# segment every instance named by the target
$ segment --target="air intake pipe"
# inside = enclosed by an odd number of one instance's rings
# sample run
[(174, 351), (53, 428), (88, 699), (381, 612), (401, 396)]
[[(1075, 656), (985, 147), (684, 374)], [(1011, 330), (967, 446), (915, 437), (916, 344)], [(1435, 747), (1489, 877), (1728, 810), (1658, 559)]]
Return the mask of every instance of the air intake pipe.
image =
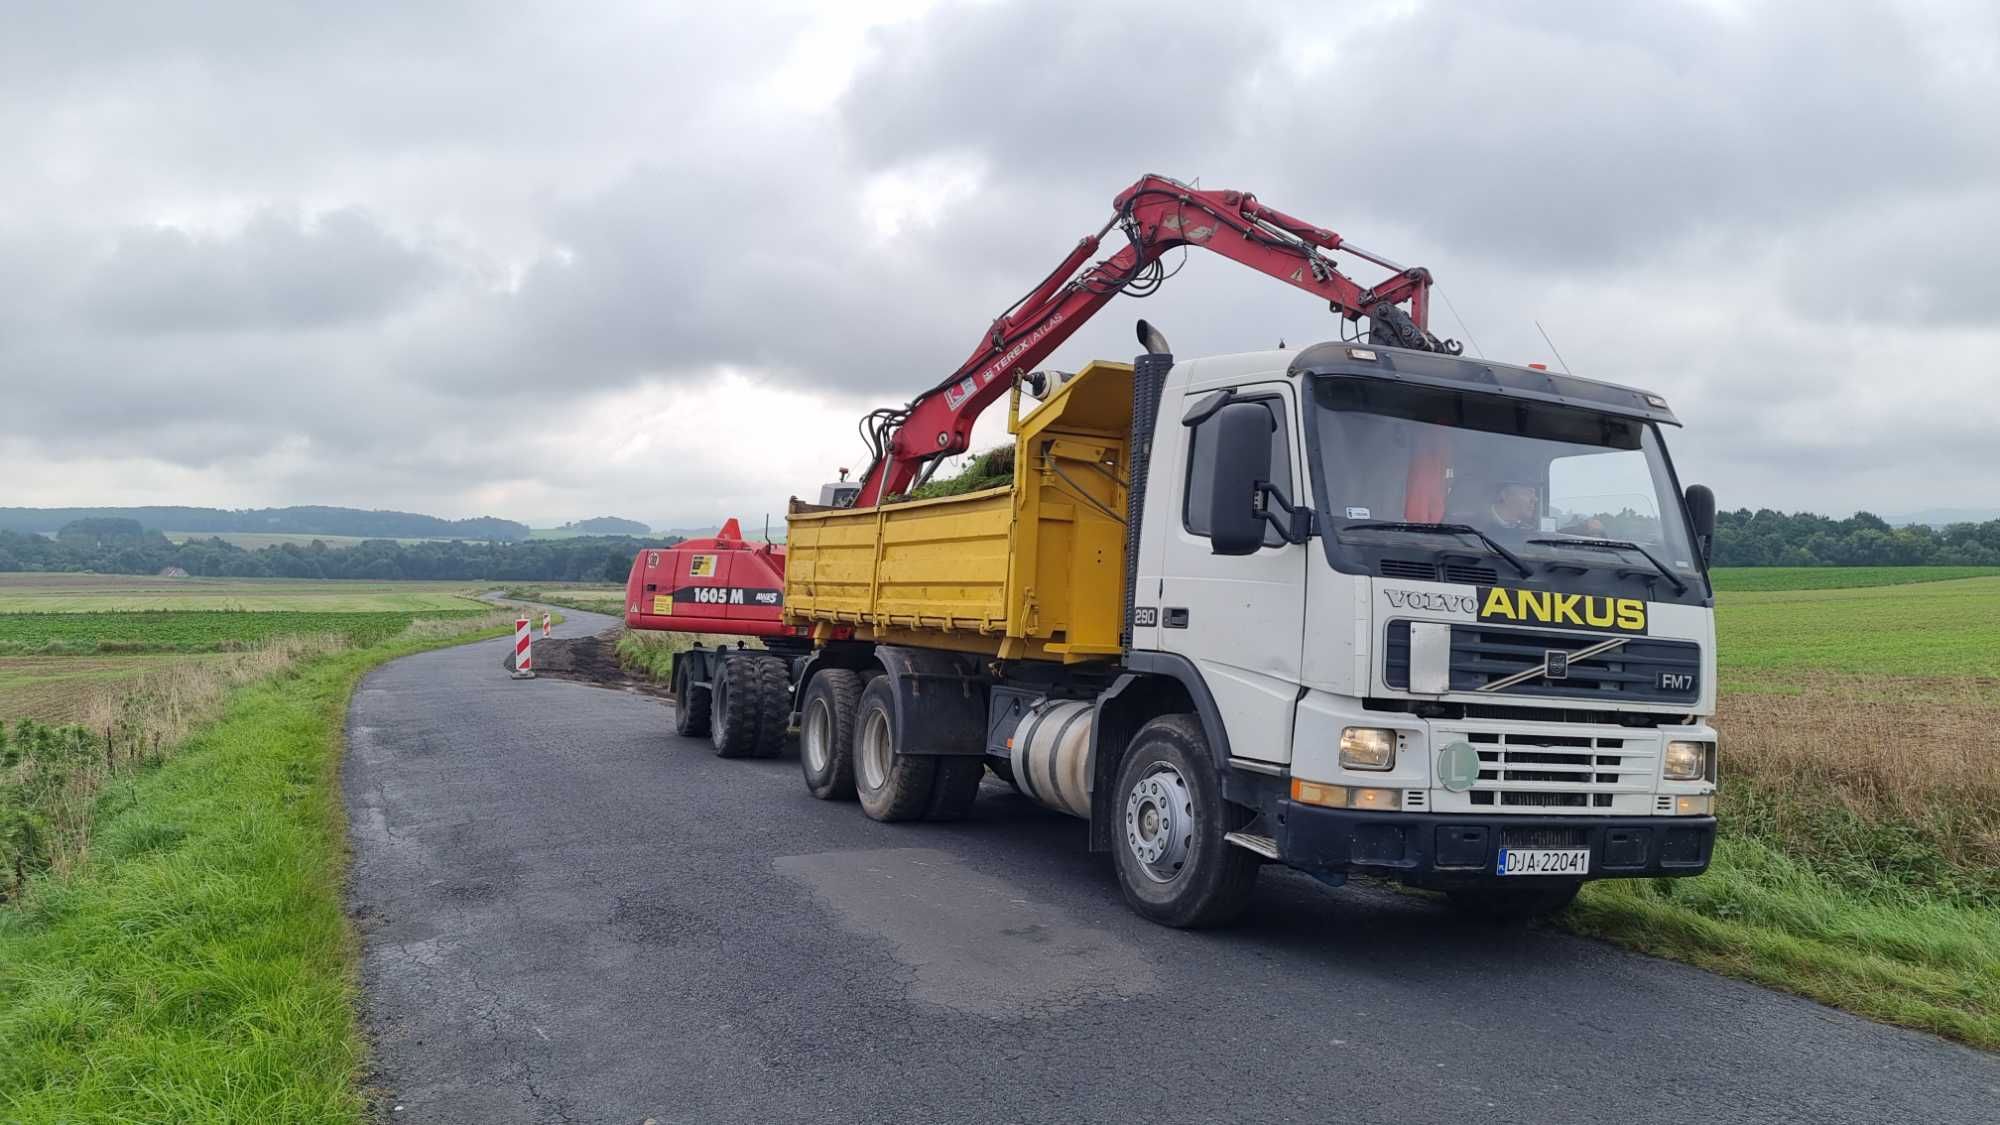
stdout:
[(1127, 452), (1127, 500), (1124, 617), (1121, 629), (1121, 645), (1128, 653), (1132, 647), (1137, 574), (1151, 447), (1164, 382), (1174, 363), (1165, 336), (1143, 319), (1136, 324), (1139, 340), (1149, 350), (1135, 358), (1133, 377), (1133, 406)]

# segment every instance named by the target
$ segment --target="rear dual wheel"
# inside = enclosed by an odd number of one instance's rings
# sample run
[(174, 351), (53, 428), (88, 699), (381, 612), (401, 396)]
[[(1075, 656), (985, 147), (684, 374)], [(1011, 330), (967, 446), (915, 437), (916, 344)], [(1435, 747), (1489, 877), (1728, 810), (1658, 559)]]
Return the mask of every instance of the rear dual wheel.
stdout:
[(860, 693), (853, 722), (852, 767), (855, 792), (865, 814), (878, 821), (953, 820), (964, 817), (975, 800), (985, 769), (981, 755), (930, 755), (907, 752), (896, 722), (893, 687), (887, 676), (877, 676)]
[(824, 669), (814, 676), (807, 688), (801, 710), (800, 737), (800, 761), (807, 789), (820, 800), (852, 800), (856, 794), (853, 759), (855, 721), (862, 688), (861, 678), (854, 670)]
[(695, 689), (691, 683), (691, 661), (676, 657), (671, 674), (671, 685), (675, 701), (674, 730), (676, 734), (685, 737), (708, 737), (710, 733), (711, 697), (708, 691)]
[(783, 660), (759, 653), (735, 652), (722, 656), (709, 693), (711, 740), (717, 755), (724, 758), (777, 757), (789, 725), (789, 689)]

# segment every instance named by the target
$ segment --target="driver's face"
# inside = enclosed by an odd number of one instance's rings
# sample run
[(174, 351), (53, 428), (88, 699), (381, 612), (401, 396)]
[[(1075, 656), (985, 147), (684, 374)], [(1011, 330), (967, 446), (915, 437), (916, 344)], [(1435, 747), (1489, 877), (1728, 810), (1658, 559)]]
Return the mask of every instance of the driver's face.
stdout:
[(1510, 484), (1502, 487), (1498, 509), (1500, 514), (1512, 521), (1524, 521), (1533, 517), (1536, 513), (1538, 506), (1538, 493), (1532, 486), (1521, 484)]

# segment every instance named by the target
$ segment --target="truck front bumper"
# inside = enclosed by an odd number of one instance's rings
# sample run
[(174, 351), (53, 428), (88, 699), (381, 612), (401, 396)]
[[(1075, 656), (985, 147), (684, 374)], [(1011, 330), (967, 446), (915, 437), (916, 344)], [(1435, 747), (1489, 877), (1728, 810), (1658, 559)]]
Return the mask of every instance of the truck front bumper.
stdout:
[(1588, 847), (1591, 855), (1587, 879), (1695, 875), (1708, 869), (1717, 825), (1714, 817), (1531, 817), (1359, 811), (1331, 809), (1285, 800), (1276, 841), (1281, 862), (1312, 873), (1367, 873), (1421, 886), (1447, 887), (1520, 880), (1495, 874), (1501, 847)]

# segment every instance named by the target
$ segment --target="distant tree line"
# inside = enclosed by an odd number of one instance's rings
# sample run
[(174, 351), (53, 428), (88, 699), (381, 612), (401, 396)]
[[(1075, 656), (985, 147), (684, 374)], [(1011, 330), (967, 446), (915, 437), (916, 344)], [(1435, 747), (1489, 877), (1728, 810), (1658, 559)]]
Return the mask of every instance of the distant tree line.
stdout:
[[(198, 576), (312, 578), (623, 582), (637, 549), (679, 542), (678, 537), (585, 536), (512, 542), (441, 541), (406, 544), (374, 539), (340, 549), (317, 542), (244, 549), (215, 538), (191, 539), (179, 545), (130, 518), (96, 516), (64, 524), (54, 539), (0, 529), (0, 571), (30, 571), (156, 574), (172, 566)], [(1923, 525), (1896, 527), (1866, 511), (1838, 520), (1814, 514), (1741, 509), (1718, 513), (1714, 558), (1716, 566), (2000, 565), (2000, 520), (1934, 528)]]
[(647, 537), (653, 530), (645, 523), (618, 517), (604, 516), (575, 521), (561, 525), (558, 530), (587, 534)]
[(1842, 520), (1814, 514), (1741, 509), (1718, 513), (1712, 564), (1719, 566), (1882, 566), (1905, 565), (2000, 565), (2000, 519), (1979, 523), (1956, 523), (1938, 529), (1924, 524), (1894, 527), (1868, 511)]
[(512, 542), (436, 541), (405, 544), (390, 540), (371, 540), (338, 549), (321, 543), (275, 545), (250, 551), (216, 538), (192, 539), (178, 545), (131, 519), (94, 517), (66, 524), (54, 538), (0, 530), (0, 571), (80, 572), (154, 574), (176, 567), (193, 576), (318, 579), (566, 581), (623, 582), (638, 549), (678, 542), (676, 538), (586, 537)]
[(244, 533), (320, 535), (365, 538), (421, 538), (516, 541), (529, 539), (530, 529), (523, 523), (490, 517), (455, 520), (406, 512), (315, 506), (235, 510), (192, 507), (149, 506), (125, 508), (0, 508), (0, 529), (26, 533), (51, 533), (79, 519), (117, 518), (137, 521), (147, 527), (188, 534)]

